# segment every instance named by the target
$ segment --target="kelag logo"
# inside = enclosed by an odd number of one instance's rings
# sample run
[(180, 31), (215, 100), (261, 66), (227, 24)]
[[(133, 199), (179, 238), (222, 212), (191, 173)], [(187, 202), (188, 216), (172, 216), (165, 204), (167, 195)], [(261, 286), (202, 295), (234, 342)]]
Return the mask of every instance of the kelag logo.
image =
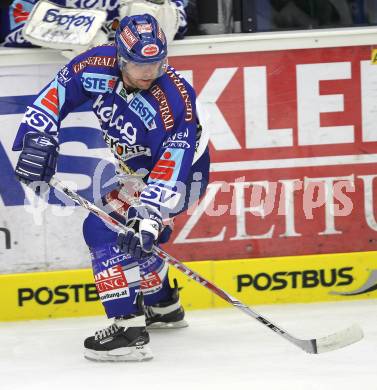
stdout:
[(270, 274), (263, 272), (255, 275), (247, 274), (243, 274), (237, 275), (237, 292), (241, 292), (245, 288), (249, 288), (251, 287), (259, 291), (264, 291), (268, 290), (272, 291), (277, 290), (282, 290), (288, 288), (307, 288), (324, 287), (343, 286), (350, 285), (354, 279), (351, 273), (354, 267), (343, 267), (345, 268), (327, 270), (323, 269), (317, 270), (293, 271), (289, 272), (277, 272)]
[(25, 306), (28, 302), (33, 301), (40, 305), (57, 304), (63, 304), (69, 302), (85, 302), (98, 301), (99, 299), (95, 284), (75, 284), (71, 285), (59, 285), (52, 289), (46, 286), (40, 287), (36, 289), (28, 288), (18, 288), (18, 306), (20, 307)]
[(86, 27), (85, 32), (88, 32), (92, 26), (93, 22), (95, 18), (92, 16), (87, 16), (80, 14), (79, 16), (70, 14), (64, 14), (60, 13), (61, 10), (54, 8), (50, 8), (43, 17), (43, 21), (49, 23), (53, 23), (59, 26), (64, 26), (66, 30), (70, 30), (72, 26), (76, 27), (81, 26)]

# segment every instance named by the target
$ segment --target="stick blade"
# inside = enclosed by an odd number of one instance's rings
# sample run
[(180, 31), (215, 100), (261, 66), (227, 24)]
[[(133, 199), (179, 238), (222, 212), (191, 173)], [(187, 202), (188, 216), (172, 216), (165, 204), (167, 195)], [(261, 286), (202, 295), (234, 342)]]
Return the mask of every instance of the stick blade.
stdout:
[(364, 335), (362, 330), (359, 325), (355, 324), (347, 328), (338, 332), (322, 338), (316, 339), (316, 344), (317, 354), (327, 352), (348, 346), (361, 340)]

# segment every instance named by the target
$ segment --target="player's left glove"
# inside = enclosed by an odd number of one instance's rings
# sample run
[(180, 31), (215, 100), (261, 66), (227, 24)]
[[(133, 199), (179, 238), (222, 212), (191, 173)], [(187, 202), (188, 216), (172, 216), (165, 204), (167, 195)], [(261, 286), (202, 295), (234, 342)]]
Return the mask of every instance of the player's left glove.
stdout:
[(23, 148), (19, 157), (15, 170), (16, 177), (22, 182), (28, 184), (32, 182), (38, 182), (42, 181), (48, 183), (55, 173), (57, 164), (59, 146), (54, 137), (46, 133), (34, 132), (29, 132), (24, 137)]
[(155, 208), (144, 205), (139, 205), (135, 206), (132, 206), (127, 210), (126, 223), (127, 230), (118, 234), (117, 245), (122, 251), (131, 255), (136, 259), (140, 259), (151, 255), (154, 243), (156, 244), (162, 229), (162, 220), (160, 212)]

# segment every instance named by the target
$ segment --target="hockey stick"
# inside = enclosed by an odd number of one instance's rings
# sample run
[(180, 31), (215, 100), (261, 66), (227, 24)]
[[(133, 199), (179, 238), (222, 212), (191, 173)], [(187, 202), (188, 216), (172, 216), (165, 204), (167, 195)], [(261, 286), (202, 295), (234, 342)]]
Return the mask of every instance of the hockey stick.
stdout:
[[(269, 320), (247, 306), (194, 271), (173, 257), (168, 254), (160, 248), (155, 246), (153, 252), (157, 255), (192, 279), (208, 289), (229, 303), (255, 319), (295, 345), (308, 353), (317, 354), (338, 349), (357, 342), (363, 338), (363, 332), (361, 328), (355, 324), (343, 330), (327, 336), (315, 339), (298, 339)], [(125, 226), (95, 205), (68, 188), (61, 182), (53, 176), (49, 184), (62, 192), (76, 203), (80, 205), (88, 210), (104, 221), (113, 225), (119, 229), (125, 229)]]

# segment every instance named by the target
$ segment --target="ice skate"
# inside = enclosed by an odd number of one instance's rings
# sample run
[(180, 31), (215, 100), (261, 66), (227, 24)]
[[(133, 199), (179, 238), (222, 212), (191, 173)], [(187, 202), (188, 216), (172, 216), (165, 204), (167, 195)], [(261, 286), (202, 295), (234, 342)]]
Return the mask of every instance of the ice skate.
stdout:
[(176, 279), (174, 279), (174, 289), (171, 300), (166, 302), (159, 303), (155, 305), (151, 306), (145, 306), (144, 309), (145, 312), (147, 329), (164, 329), (183, 328), (188, 326), (188, 323), (184, 320), (185, 314), (184, 310), (180, 302), (179, 295), (179, 291)]
[(140, 361), (149, 360), (153, 358), (151, 350), (149, 346), (149, 335), (145, 327), (145, 319), (144, 315), (116, 318), (113, 324), (106, 328), (95, 332), (95, 335), (87, 338), (84, 343), (85, 349), (85, 357), (90, 360), (101, 361)]

